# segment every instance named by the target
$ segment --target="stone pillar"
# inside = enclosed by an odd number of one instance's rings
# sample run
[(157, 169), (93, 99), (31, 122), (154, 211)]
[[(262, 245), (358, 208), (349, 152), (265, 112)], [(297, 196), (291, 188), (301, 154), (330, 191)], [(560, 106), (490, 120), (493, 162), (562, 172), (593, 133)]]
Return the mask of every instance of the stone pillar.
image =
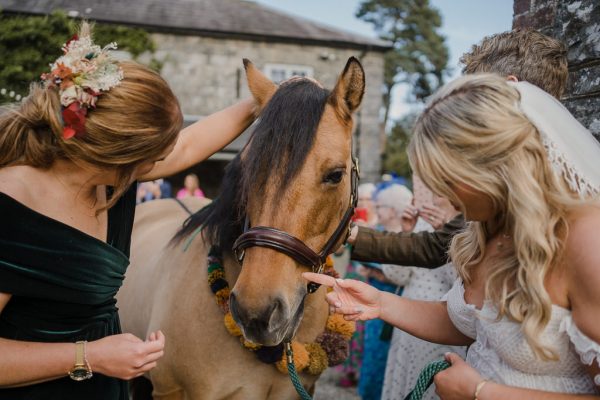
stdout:
[(513, 28), (532, 28), (563, 41), (567, 45), (569, 65), (569, 79), (566, 92), (561, 99), (563, 103), (584, 126), (586, 126), (600, 141), (600, 1), (593, 0), (515, 0), (513, 7), (514, 12), (513, 23)]

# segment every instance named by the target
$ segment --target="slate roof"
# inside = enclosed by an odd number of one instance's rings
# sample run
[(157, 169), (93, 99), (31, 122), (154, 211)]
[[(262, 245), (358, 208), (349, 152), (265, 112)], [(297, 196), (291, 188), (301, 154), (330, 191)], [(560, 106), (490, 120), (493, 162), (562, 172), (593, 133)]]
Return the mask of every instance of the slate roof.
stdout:
[(59, 9), (66, 11), (69, 15), (93, 20), (139, 26), (158, 31), (177, 32), (201, 36), (236, 38), (259, 41), (300, 43), (372, 50), (385, 51), (391, 48), (387, 42), (348, 32), (279, 11), (251, 1), (239, 0), (0, 0), (0, 10), (9, 13), (46, 14)]

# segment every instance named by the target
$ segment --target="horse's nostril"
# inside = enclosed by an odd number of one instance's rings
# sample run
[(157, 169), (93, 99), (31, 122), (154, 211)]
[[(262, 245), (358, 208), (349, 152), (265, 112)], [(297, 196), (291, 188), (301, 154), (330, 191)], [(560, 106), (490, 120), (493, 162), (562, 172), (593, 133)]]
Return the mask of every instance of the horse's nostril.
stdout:
[(232, 315), (234, 319), (238, 324), (242, 323), (243, 325), (243, 322), (241, 318), (240, 310), (235, 293), (231, 292), (229, 300), (229, 308)]
[(267, 312), (265, 320), (269, 322), (267, 325), (269, 330), (273, 330), (277, 327), (281, 325), (281, 324), (285, 319), (286, 313), (286, 309), (285, 302), (280, 298), (276, 298), (273, 302), (271, 309)]

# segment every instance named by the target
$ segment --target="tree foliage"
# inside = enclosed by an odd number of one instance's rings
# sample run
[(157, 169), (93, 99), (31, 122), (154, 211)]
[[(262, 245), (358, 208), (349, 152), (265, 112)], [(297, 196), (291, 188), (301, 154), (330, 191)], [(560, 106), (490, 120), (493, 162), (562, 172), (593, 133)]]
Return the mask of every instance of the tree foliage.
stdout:
[[(26, 95), (31, 82), (39, 80), (41, 73), (49, 71), (49, 65), (61, 55), (61, 46), (77, 31), (80, 21), (72, 19), (62, 12), (56, 12), (46, 16), (34, 16), (12, 15), (0, 13), (0, 74), (0, 88), (6, 89), (4, 95), (0, 90), (0, 103), (4, 101), (15, 101), (8, 95), (12, 90), (15, 94)], [(143, 29), (97, 23), (94, 29), (94, 38), (98, 44), (103, 45), (113, 41), (118, 43), (119, 49), (128, 51), (134, 58), (146, 51), (154, 52), (155, 46), (148, 32)]]
[(438, 32), (442, 22), (441, 14), (429, 5), (429, 0), (363, 0), (355, 14), (358, 18), (372, 24), (379, 37), (393, 44), (393, 49), (385, 54), (384, 86), (385, 84), (384, 101), (385, 112), (384, 119), (384, 126), (388, 119), (392, 90), (395, 85), (402, 82), (409, 83), (412, 89), (413, 100), (420, 101), (427, 97), (443, 84), (443, 76), (447, 69), (448, 57), (448, 49), (445, 43), (445, 37)]
[(395, 122), (387, 139), (386, 147), (382, 157), (383, 171), (387, 173), (395, 173), (396, 175), (405, 177), (410, 179), (411, 175), (411, 169), (409, 163), (407, 152), (407, 147), (410, 140), (412, 128), (416, 119), (416, 114), (410, 114), (399, 121)]

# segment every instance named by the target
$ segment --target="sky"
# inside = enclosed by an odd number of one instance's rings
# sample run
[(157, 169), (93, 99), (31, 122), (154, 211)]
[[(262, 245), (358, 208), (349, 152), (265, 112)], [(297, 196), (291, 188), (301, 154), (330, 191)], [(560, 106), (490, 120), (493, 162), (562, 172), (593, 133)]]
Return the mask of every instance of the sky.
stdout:
[[(450, 59), (448, 65), (453, 69), (450, 78), (460, 75), (458, 64), (459, 57), (485, 36), (511, 29), (513, 9), (513, 0), (430, 0), (432, 5), (440, 11), (443, 21), (440, 31), (446, 38), (450, 53)], [(354, 15), (361, 1), (357, 0), (254, 0), (254, 1), (288, 13), (300, 16), (344, 30), (371, 37), (376, 37), (371, 25), (357, 19)], [(398, 86), (393, 94), (393, 101), (389, 116), (393, 119), (397, 119), (411, 111), (412, 106), (406, 103), (404, 99), (409, 88), (405, 86)]]

